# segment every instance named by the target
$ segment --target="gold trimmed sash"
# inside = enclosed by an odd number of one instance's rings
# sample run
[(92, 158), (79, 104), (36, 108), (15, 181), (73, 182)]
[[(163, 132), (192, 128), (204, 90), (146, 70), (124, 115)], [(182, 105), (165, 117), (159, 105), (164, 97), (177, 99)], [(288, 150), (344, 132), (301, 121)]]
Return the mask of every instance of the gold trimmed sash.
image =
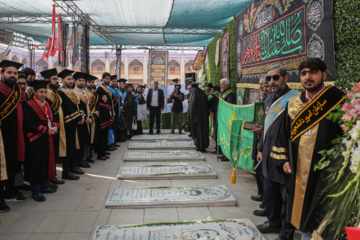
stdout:
[(15, 110), (20, 101), (21, 97), (21, 91), (17, 84), (14, 84), (14, 86), (11, 92), (8, 97), (5, 101), (0, 107), (0, 121), (4, 119), (10, 114), (11, 114), (13, 110)]
[(314, 126), (322, 120), (337, 106), (346, 98), (342, 97), (340, 100), (337, 98), (333, 97), (331, 91), (334, 86), (331, 86), (326, 88), (313, 100), (299, 112), (293, 121), (291, 125), (291, 140), (293, 141), (295, 140)]

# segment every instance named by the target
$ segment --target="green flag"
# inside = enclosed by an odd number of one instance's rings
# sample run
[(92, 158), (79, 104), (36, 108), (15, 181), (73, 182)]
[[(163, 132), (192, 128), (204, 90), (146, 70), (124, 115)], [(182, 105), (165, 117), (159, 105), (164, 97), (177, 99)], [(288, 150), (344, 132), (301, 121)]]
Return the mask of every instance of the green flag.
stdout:
[(254, 135), (252, 131), (246, 130), (243, 129), (243, 123), (246, 121), (253, 121), (254, 115), (254, 104), (246, 105), (236, 105), (230, 104), (219, 98), (218, 115), (218, 143), (221, 147), (223, 154), (229, 159), (234, 170), (235, 170), (237, 166), (245, 170), (253, 173), (254, 162), (251, 157), (252, 152), (253, 140)]

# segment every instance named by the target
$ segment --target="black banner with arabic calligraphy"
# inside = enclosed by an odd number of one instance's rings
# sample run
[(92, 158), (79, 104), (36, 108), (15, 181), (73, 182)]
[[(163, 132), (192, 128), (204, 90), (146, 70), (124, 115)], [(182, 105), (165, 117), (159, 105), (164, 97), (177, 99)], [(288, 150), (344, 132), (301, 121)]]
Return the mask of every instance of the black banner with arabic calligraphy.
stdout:
[(255, 0), (237, 16), (236, 33), (236, 60), (238, 83), (253, 83), (257, 84), (261, 75), (265, 74), (268, 68), (275, 64), (280, 64), (288, 68), (289, 82), (301, 82), (297, 68), (306, 58), (313, 57), (321, 58), (327, 65), (328, 76), (326, 81), (335, 81), (334, 35), (333, 34), (333, 0)]

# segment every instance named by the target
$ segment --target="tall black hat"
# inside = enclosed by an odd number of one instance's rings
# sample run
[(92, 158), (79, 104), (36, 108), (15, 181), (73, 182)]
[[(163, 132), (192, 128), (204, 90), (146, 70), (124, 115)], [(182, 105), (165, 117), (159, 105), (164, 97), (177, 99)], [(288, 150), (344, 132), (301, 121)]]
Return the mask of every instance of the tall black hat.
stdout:
[(116, 75), (111, 75), (110, 80), (117, 80), (117, 75), (115, 74)]
[(75, 71), (69, 70), (68, 69), (64, 69), (64, 70), (57, 74), (57, 76), (63, 79), (64, 78), (73, 74)]

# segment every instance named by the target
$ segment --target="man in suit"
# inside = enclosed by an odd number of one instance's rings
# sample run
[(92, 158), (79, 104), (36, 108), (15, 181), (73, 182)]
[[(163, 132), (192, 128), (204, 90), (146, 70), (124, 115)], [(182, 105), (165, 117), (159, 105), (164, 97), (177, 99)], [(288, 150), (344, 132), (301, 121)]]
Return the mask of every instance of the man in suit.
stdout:
[(163, 90), (159, 89), (158, 88), (158, 81), (154, 81), (154, 85), (152, 89), (149, 89), (147, 96), (146, 105), (147, 103), (147, 110), (150, 111), (150, 129), (149, 133), (153, 135), (153, 129), (155, 115), (156, 117), (157, 134), (160, 134), (161, 112), (164, 108), (164, 94)]

